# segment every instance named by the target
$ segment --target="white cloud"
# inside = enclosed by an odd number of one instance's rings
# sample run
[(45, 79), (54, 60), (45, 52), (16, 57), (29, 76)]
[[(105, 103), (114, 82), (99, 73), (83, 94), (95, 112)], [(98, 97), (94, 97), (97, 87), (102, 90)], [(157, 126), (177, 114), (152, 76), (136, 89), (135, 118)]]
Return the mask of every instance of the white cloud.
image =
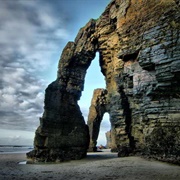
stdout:
[[(7, 127), (9, 128), (34, 130), (37, 126), (39, 122), (38, 117), (41, 116), (43, 110), (44, 94), (44, 90), (48, 83), (37, 75), (43, 71), (48, 71), (50, 66), (54, 63), (53, 57), (55, 52), (59, 51), (59, 41), (62, 41), (68, 37), (68, 32), (63, 28), (63, 23), (60, 17), (57, 18), (53, 12), (52, 7), (45, 3), (41, 7), (40, 5), (41, 1), (31, 0), (33, 1), (21, 1), (17, 0), (15, 4), (14, 1), (2, 1), (0, 8), (0, 21), (1, 25), (0, 32), (0, 48), (1, 46), (0, 65), (1, 76), (0, 79), (0, 105), (1, 127)], [(18, 123), (14, 123), (15, 120)]]
[[(56, 18), (52, 8), (45, 3), (41, 5), (41, 1), (32, 0), (31, 3), (26, 3), (22, 1), (17, 1), (16, 4), (11, 1), (4, 2), (0, 9), (1, 13), (0, 20), (2, 23), (0, 30), (1, 47), (3, 47), (2, 55), (7, 56), (11, 54), (18, 54), (24, 57), (20, 61), (21, 63), (25, 63), (34, 69), (38, 70), (46, 69), (51, 64), (51, 60), (53, 52), (59, 50), (59, 42), (67, 38), (68, 38), (68, 32), (64, 28), (63, 23), (60, 17)], [(9, 7), (11, 6), (15, 6), (14, 9)], [(13, 60), (10, 61), (13, 62)]]
[(57, 29), (57, 31), (56, 29), (54, 33), (57, 38), (69, 39), (67, 38), (69, 38), (69, 34), (66, 34), (68, 33), (64, 30), (66, 29)]

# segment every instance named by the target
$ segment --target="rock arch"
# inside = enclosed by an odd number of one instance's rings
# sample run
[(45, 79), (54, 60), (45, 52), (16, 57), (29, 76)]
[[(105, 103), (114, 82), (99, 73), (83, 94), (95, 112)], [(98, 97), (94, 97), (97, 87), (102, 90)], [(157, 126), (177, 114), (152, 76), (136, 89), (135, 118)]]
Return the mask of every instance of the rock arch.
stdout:
[[(57, 79), (46, 88), (44, 112), (43, 116), (40, 120), (40, 125), (36, 131), (34, 142), (34, 150), (26, 155), (36, 161), (61, 161), (65, 159), (79, 159), (85, 157), (89, 143), (89, 135), (88, 128), (84, 121), (83, 117), (77, 102), (80, 99), (83, 88), (86, 71), (94, 58), (97, 51), (100, 53), (100, 61), (101, 71), (105, 77), (106, 82), (108, 111), (110, 115), (110, 119), (114, 133), (115, 143), (119, 150), (121, 156), (123, 151), (141, 151), (161, 157), (176, 157), (179, 152), (180, 136), (180, 88), (179, 79), (180, 69), (179, 56), (180, 52), (179, 23), (180, 16), (179, 12), (179, 8), (175, 1), (168, 1), (164, 0), (158, 1), (151, 0), (147, 1), (137, 0), (112, 0), (98, 20), (91, 19), (85, 27), (81, 28), (74, 42), (69, 42), (64, 49), (59, 62)], [(157, 140), (161, 147), (155, 145), (156, 137), (163, 135), (163, 139)], [(168, 145), (169, 138), (171, 138), (173, 143)], [(131, 71), (126, 70), (130, 67)]]
[(89, 66), (94, 58), (97, 50), (97, 44), (95, 44), (95, 38), (93, 34), (95, 30), (95, 20), (91, 20), (84, 28), (82, 28), (79, 32), (74, 42), (69, 42), (64, 49), (61, 56), (58, 67), (58, 72), (57, 79), (47, 87), (45, 97), (45, 101), (44, 112), (43, 116), (40, 120), (40, 125), (36, 131), (36, 135), (34, 141), (35, 149), (27, 155), (37, 161), (60, 161), (68, 159), (80, 159), (86, 156), (86, 154), (89, 144), (89, 133), (88, 128), (85, 122), (77, 102), (80, 99), (83, 88), (86, 71)]
[[(91, 102), (91, 105), (89, 109), (88, 119), (87, 124), (89, 128), (90, 142), (88, 151), (93, 152), (97, 151), (97, 147), (96, 147), (101, 123), (104, 115), (106, 113), (110, 114), (110, 111), (108, 99), (108, 92), (107, 90), (102, 88), (99, 88), (94, 90), (93, 95)], [(117, 151), (117, 147), (115, 139), (115, 125), (113, 121), (112, 123), (110, 118), (111, 128), (110, 132), (111, 134), (111, 150), (113, 151)]]
[(100, 127), (101, 122), (103, 117), (106, 112), (108, 112), (107, 95), (107, 90), (98, 88), (100, 89), (95, 89), (93, 93), (93, 96), (91, 101), (91, 105), (89, 109), (89, 112), (87, 124), (89, 128), (90, 139), (89, 150), (90, 151), (97, 151), (97, 150), (96, 146), (99, 133)]

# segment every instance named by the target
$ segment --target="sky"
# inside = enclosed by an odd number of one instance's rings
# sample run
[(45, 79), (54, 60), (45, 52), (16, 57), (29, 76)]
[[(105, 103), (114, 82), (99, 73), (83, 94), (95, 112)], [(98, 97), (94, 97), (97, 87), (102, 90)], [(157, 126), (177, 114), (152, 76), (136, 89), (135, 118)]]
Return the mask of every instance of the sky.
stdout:
[[(0, 144), (27, 145), (32, 145), (35, 131), (39, 124), (39, 117), (42, 117), (44, 102), (44, 92), (47, 85), (56, 79), (58, 61), (62, 51), (68, 41), (73, 41), (75, 38), (80, 28), (84, 26), (91, 18), (97, 19), (111, 0), (25, 0), (0, 0), (0, 86)], [(105, 83), (103, 75), (101, 74), (97, 55), (92, 64), (88, 70), (85, 81), (85, 88), (82, 94), (82, 97), (79, 103), (81, 110), (86, 121), (94, 88), (105, 88)], [(106, 115), (101, 126), (101, 131), (98, 144), (106, 144), (104, 133), (110, 129), (108, 114)]]

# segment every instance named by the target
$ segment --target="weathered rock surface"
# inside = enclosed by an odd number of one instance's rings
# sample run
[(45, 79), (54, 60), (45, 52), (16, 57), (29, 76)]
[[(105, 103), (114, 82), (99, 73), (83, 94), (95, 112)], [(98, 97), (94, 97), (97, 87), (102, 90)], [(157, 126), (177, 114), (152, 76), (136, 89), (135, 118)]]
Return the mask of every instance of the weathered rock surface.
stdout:
[(87, 128), (85, 124), (77, 103), (81, 96), (81, 92), (83, 88), (86, 71), (94, 58), (97, 51), (100, 53), (100, 62), (101, 70), (106, 80), (106, 85), (107, 95), (106, 102), (108, 107), (107, 111), (110, 116), (110, 120), (112, 127), (114, 143), (119, 150), (119, 155), (127, 155), (133, 152), (140, 152), (158, 157), (177, 159), (180, 157), (180, 76), (180, 40), (179, 36), (180, 24), (180, 13), (178, 1), (172, 0), (112, 0), (98, 20), (90, 20), (79, 32), (74, 42), (69, 42), (63, 52), (59, 63), (58, 78), (46, 89), (45, 106), (45, 110), (35, 137), (35, 150), (27, 155), (33, 159), (45, 161), (45, 159), (53, 161), (64, 157), (72, 159), (81, 158), (85, 156), (89, 140)]

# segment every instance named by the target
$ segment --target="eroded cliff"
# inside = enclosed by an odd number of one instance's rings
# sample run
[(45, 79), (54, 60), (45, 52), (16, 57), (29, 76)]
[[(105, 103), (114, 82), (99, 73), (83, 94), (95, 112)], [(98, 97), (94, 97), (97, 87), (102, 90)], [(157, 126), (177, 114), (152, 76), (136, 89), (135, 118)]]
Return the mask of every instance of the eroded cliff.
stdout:
[(170, 0), (112, 0), (98, 20), (91, 19), (85, 27), (81, 28), (74, 42), (69, 42), (64, 49), (59, 62), (58, 73), (57, 79), (46, 89), (44, 113), (41, 119), (39, 128), (37, 129), (34, 143), (35, 149), (27, 155), (35, 161), (53, 161), (67, 159), (77, 159), (85, 157), (89, 141), (89, 132), (80, 111), (77, 101), (80, 99), (83, 88), (86, 71), (94, 58), (97, 51), (101, 54), (99, 55), (101, 70), (106, 80), (107, 102), (107, 111), (110, 116), (110, 120), (114, 136), (114, 142), (119, 151), (120, 156), (135, 152), (141, 152), (150, 155), (167, 159), (173, 157), (177, 162), (180, 157), (180, 57), (180, 40), (179, 35), (180, 23), (180, 14), (178, 1)]

